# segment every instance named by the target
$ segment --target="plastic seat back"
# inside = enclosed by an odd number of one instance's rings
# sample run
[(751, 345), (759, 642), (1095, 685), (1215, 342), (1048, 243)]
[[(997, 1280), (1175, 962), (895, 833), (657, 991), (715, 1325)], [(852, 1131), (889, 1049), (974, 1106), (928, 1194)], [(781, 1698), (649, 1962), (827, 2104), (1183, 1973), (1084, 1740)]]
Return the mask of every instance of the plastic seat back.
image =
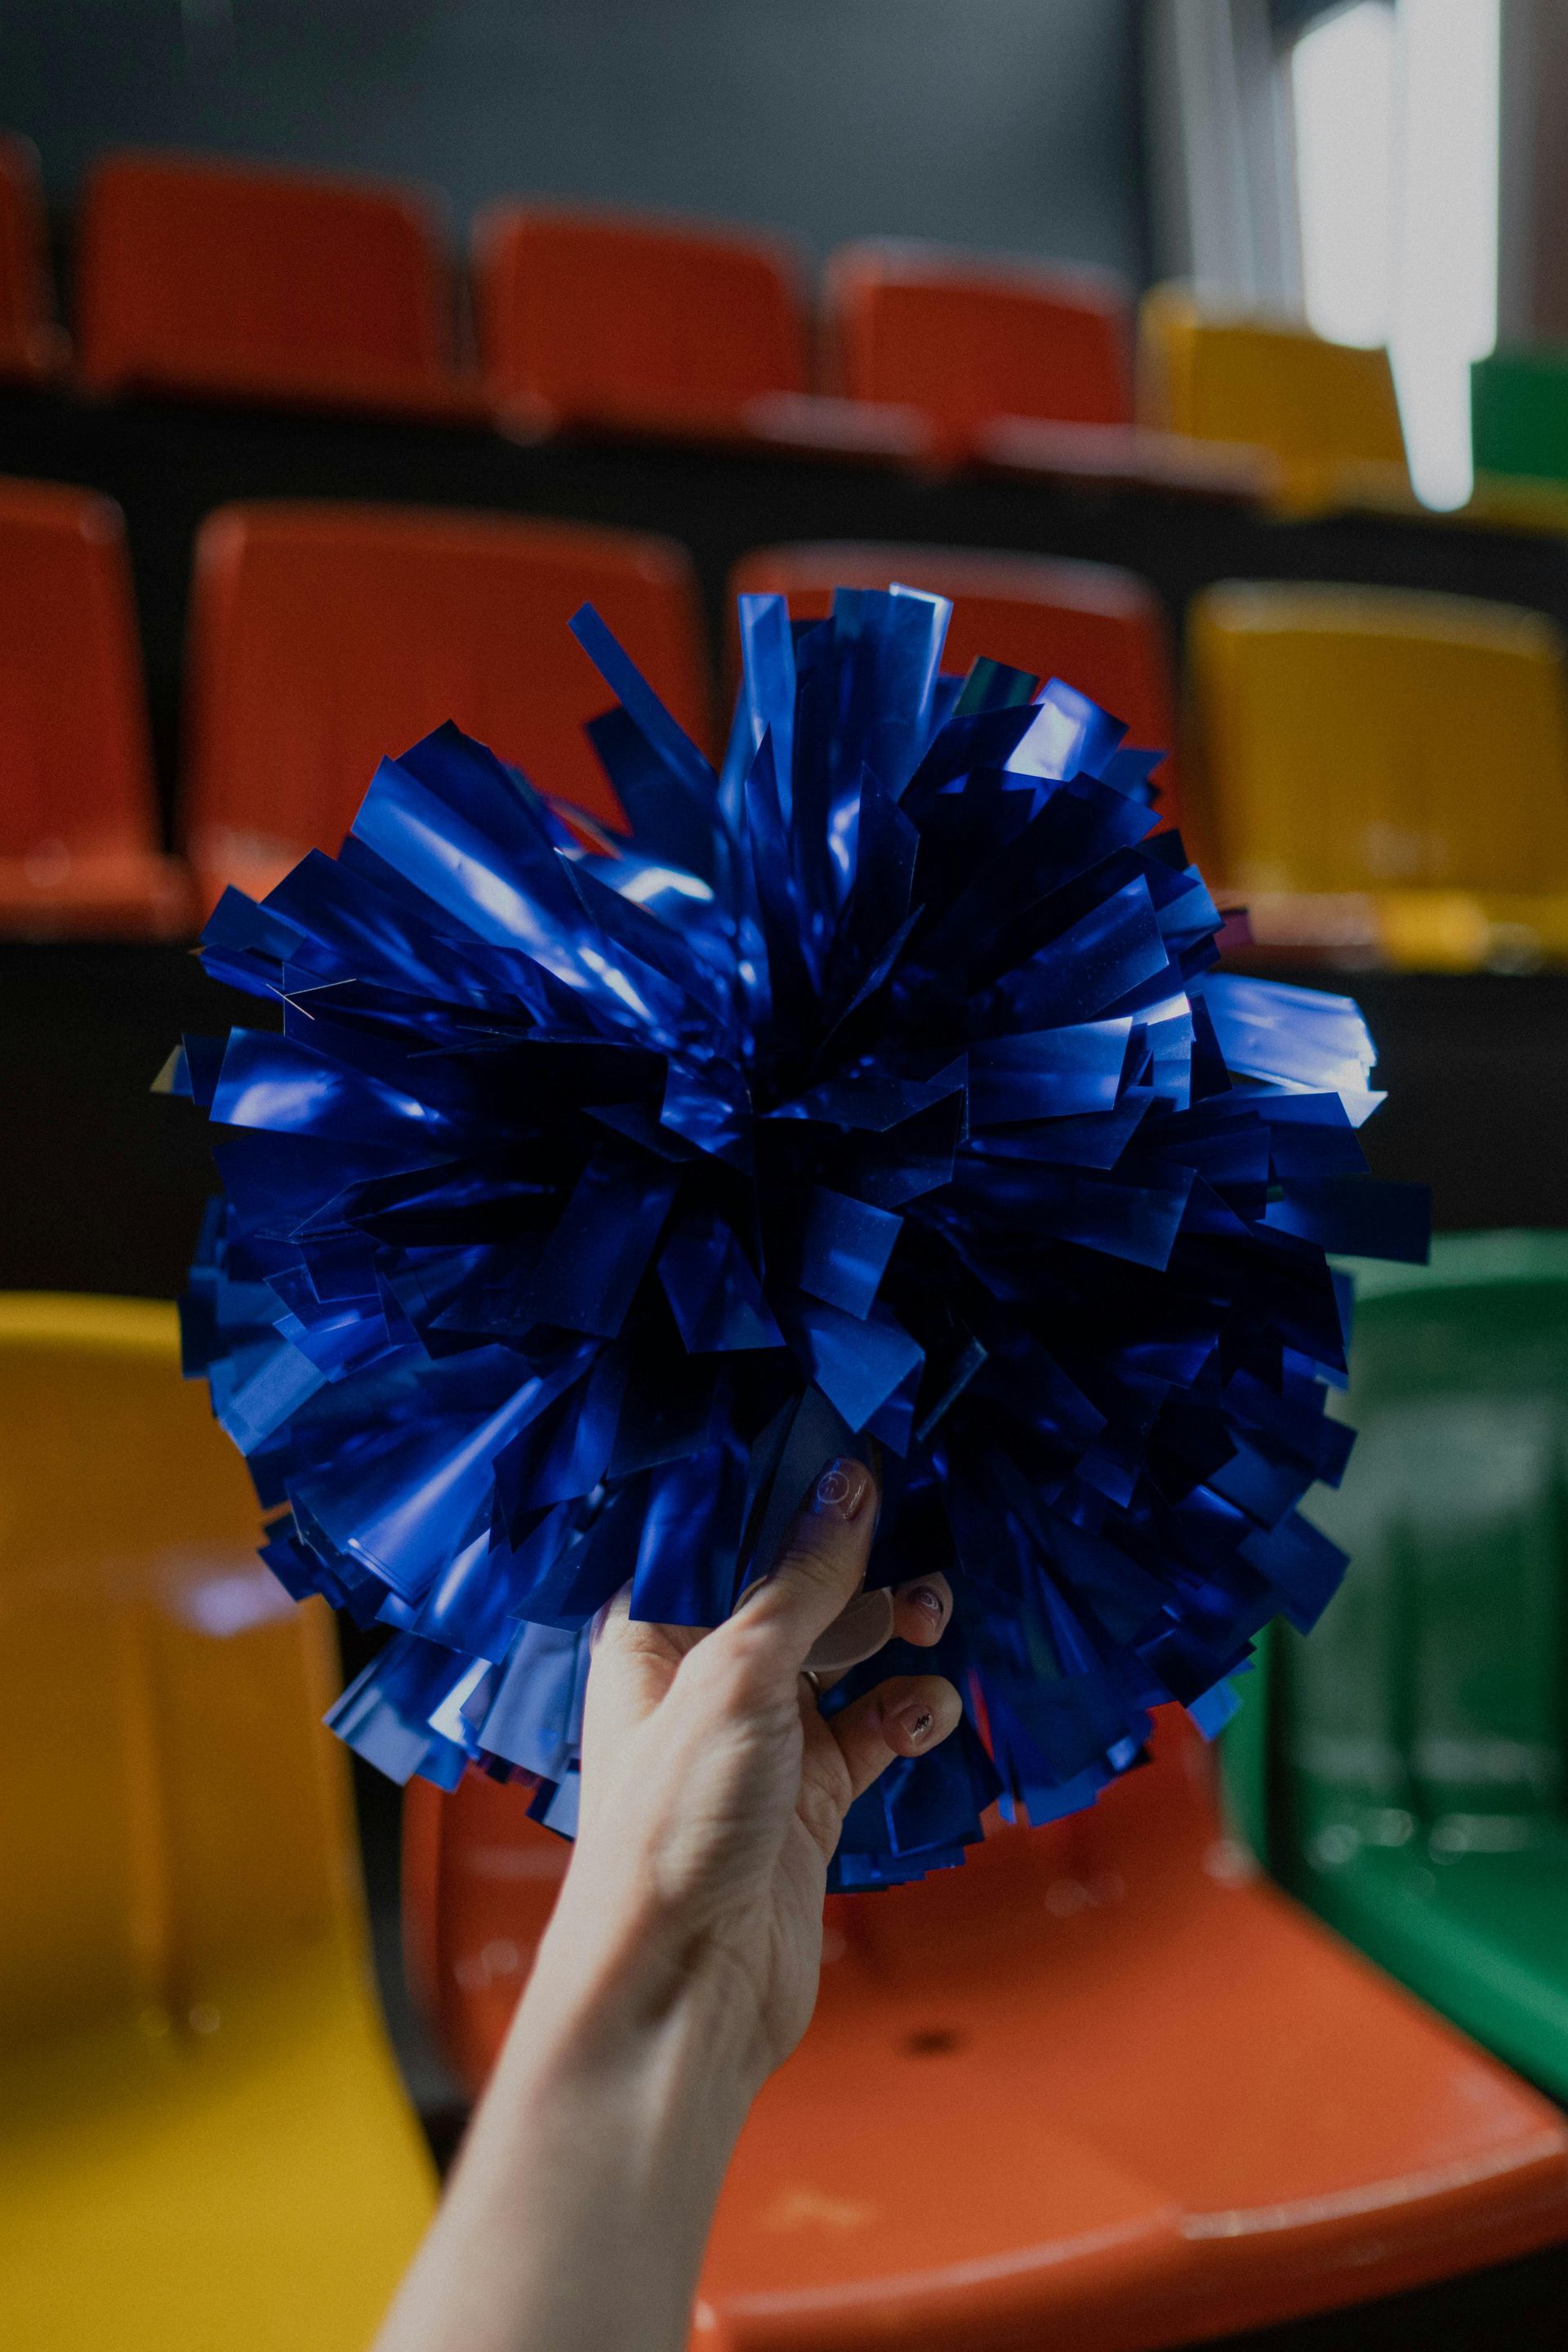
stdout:
[(1333, 344), (1286, 321), (1205, 313), (1185, 289), (1158, 286), (1142, 299), (1139, 336), (1139, 404), (1141, 422), (1205, 440), (1261, 446), (1279, 459), (1289, 486), (1310, 492), (1347, 470), (1367, 467), (1405, 478), (1405, 451), (1387, 352)]
[(977, 428), (996, 417), (1012, 416), (1082, 424), (1122, 425), (1131, 421), (1131, 305), (1126, 288), (1108, 275), (1006, 263), (944, 248), (895, 241), (871, 241), (840, 247), (828, 261), (826, 281), (830, 360), (843, 391), (854, 399), (908, 404), (931, 417), (943, 444), (960, 452)]
[(1472, 453), (1477, 472), (1538, 478), (1555, 482), (1568, 481), (1568, 354), (1558, 349), (1525, 350), (1499, 350), (1470, 364)]
[(111, 501), (94, 493), (45, 484), (0, 479), (0, 859), (31, 860), (41, 875), (62, 857), (152, 847), (155, 835), (151, 759), (122, 515)]
[[(835, 586), (885, 587), (894, 581), (950, 596), (954, 606), (942, 662), (948, 670), (962, 674), (976, 657), (989, 657), (1043, 677), (1062, 676), (1127, 723), (1132, 743), (1152, 748), (1174, 745), (1174, 717), (1164, 620), (1155, 593), (1136, 575), (1110, 566), (887, 544), (826, 542), (767, 548), (747, 554), (731, 575), (729, 604), (741, 593), (783, 593), (798, 620), (826, 615)], [(1181, 809), (1173, 760), (1157, 771), (1163, 821), (1179, 824)]]
[(405, 1967), (412, 1990), (454, 2073), (476, 2095), (489, 2075), (550, 1916), (573, 1849), (567, 1842), (528, 1818), (529, 1791), (475, 1773), (467, 1776), (451, 1800), (428, 1782), (415, 1780), (405, 1791), (403, 1840), (403, 1920)]
[(1568, 888), (1568, 724), (1560, 631), (1547, 617), (1513, 607), (1415, 592), (1225, 583), (1196, 598), (1189, 615), (1188, 660), (1206, 834), (1212, 838), (1219, 878), (1248, 893), (1474, 890), (1541, 894)]
[(497, 406), (541, 428), (574, 423), (658, 430), (721, 430), (742, 425), (748, 404), (773, 394), (804, 394), (808, 384), (808, 314), (795, 252), (780, 240), (651, 217), (529, 205), (502, 205), (483, 215), (475, 240), (476, 307), (486, 384)]
[(65, 356), (65, 340), (55, 320), (45, 213), (36, 149), (19, 135), (0, 133), (0, 381), (35, 382), (52, 373)]
[(174, 1308), (127, 1301), (0, 1296), (0, 1411), (8, 1435), (0, 1469), (0, 1702), (7, 1728), (0, 1853), (6, 1898), (0, 1933), (0, 2051), (11, 2056), (40, 2036), (139, 2019), (149, 2033), (202, 2011), (230, 1979), (264, 1974), (273, 1956), (350, 1933), (355, 1876), (344, 1768), (317, 1720), (334, 1686), (333, 1636), (324, 1612), (297, 1613), (254, 1557), (258, 1512), (244, 1468), (213, 1423), (202, 1392), (181, 1382)]
[(398, 508), (278, 503), (222, 509), (205, 522), (197, 547), (191, 655), (194, 758), (186, 811), (187, 837), (208, 907), (225, 879), (264, 892), (308, 846), (337, 849), (381, 757), (393, 756), (450, 719), (552, 792), (611, 824), (625, 823), (582, 729), (611, 697), (565, 625), (580, 604), (593, 603), (688, 730), (705, 743), (710, 732), (705, 666), (693, 576), (685, 551), (668, 541), (596, 530)]
[[(1170, 1904), (1180, 1909), (1193, 1873), (1222, 1833), (1206, 1761), (1174, 1719), (1167, 1723), (1163, 1761), (1159, 1770), (1134, 1776), (1114, 1802), (1040, 1830), (999, 1828), (960, 1870), (939, 1873), (909, 1887), (827, 1898), (828, 1953), (814, 2032), (862, 2011), (872, 1979), (886, 1997), (910, 1998), (928, 2013), (921, 2029), (935, 2035), (952, 2031), (952, 2014), (1040, 1958), (1041, 1917), (1064, 1916), (1130, 1890), (1152, 1921)], [(549, 1917), (572, 1851), (570, 1843), (528, 1819), (528, 1790), (469, 1772), (450, 1797), (420, 1780), (410, 1782), (405, 1798), (404, 1877), (405, 1948), (412, 1985), (459, 2077), (476, 2091), (488, 2075)]]
[(100, 163), (89, 180), (80, 217), (76, 306), (80, 379), (95, 392), (165, 391), (313, 403), (400, 406), (441, 397), (451, 386), (451, 281), (436, 225), (420, 195), (407, 190), (182, 156), (125, 153)]
[(1457, 1853), (1523, 1816), (1562, 1817), (1568, 1792), (1564, 1769), (1568, 1550), (1563, 1502), (1568, 1475), (1568, 1238), (1506, 1234), (1439, 1239), (1430, 1270), (1364, 1268), (1359, 1280), (1352, 1419), (1362, 1433), (1342, 1489), (1324, 1496), (1314, 1516), (1353, 1559), (1345, 1584), (1311, 1643), (1289, 1645), (1290, 1748), (1307, 1835), (1396, 1847), (1433, 1837)]

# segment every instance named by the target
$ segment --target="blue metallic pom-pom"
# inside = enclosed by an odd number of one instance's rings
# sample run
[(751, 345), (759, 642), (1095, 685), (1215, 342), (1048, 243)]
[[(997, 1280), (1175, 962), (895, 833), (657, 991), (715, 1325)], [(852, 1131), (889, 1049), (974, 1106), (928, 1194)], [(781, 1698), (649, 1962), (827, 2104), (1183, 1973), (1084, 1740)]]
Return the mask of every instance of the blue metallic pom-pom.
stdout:
[(1081, 1806), (1139, 1758), (1155, 1704), (1177, 1699), (1212, 1732), (1253, 1638), (1277, 1612), (1306, 1629), (1336, 1587), (1342, 1558), (1295, 1509), (1314, 1479), (1339, 1479), (1351, 1434), (1325, 1413), (1327, 1383), (1343, 1380), (1347, 1297), (1324, 1253), (1425, 1254), (1421, 1190), (1372, 1182), (1358, 1141), (1373, 1048), (1351, 1000), (1212, 971), (1220, 916), (1173, 833), (1153, 831), (1152, 754), (1076, 690), (981, 662), (963, 683), (942, 675), (942, 599), (841, 590), (829, 621), (792, 629), (782, 599), (741, 599), (744, 686), (717, 776), (588, 609), (573, 625), (620, 700), (589, 731), (636, 832), (617, 851), (449, 726), (379, 769), (340, 856), (310, 855), (259, 908), (228, 891), (204, 934), (209, 971), (283, 1007), (283, 1028), (186, 1041), (173, 1083), (208, 1112), (221, 1179), (184, 1304), (185, 1349), (273, 1517), (263, 1554), (286, 1586), (394, 1631), (331, 1718), (384, 1771), (454, 1784), (468, 1762), (534, 1780), (539, 1818), (572, 1829), (589, 1621), (629, 1580), (636, 1614), (706, 1624), (727, 1614), (828, 1455), (878, 1442), (885, 1486), (872, 1580), (945, 1570), (957, 1609), (934, 1663), (966, 1696), (962, 1730), (931, 1757), (899, 1765), (853, 1809), (834, 1873), (840, 1886), (888, 1884), (960, 1859), (993, 1800), (1037, 1822)]

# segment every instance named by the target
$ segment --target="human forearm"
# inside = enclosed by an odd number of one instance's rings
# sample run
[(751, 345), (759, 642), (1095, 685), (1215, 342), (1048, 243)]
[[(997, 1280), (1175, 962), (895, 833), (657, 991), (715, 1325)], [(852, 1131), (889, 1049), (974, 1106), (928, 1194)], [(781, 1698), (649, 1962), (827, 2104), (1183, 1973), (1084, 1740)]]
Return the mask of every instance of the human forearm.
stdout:
[(650, 1987), (630, 1979), (590, 1987), (580, 2000), (561, 2000), (562, 1969), (540, 1966), (477, 2116), (439, 2218), (384, 2329), (376, 2352), (682, 2352), (701, 2254), (726, 2165), (755, 2086), (745, 2053), (734, 2046), (733, 2016), (705, 1980), (663, 2002)]

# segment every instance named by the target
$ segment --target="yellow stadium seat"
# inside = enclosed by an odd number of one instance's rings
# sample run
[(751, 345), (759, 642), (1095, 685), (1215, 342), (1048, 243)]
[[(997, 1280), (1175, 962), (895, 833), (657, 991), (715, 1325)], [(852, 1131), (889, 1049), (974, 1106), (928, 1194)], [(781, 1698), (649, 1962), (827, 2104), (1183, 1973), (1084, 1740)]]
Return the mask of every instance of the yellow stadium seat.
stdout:
[(258, 1510), (242, 1465), (211, 1421), (204, 1393), (180, 1381), (174, 1308), (124, 1300), (0, 1296), (0, 2344), (49, 2352), (362, 2352), (434, 2204), (432, 2171), (381, 2027), (369, 1971), (345, 1763), (318, 1719), (336, 1684), (333, 1632), (325, 1612), (294, 1611), (254, 1558)]
[(1380, 504), (1413, 504), (1399, 415), (1387, 352), (1331, 343), (1289, 321), (1207, 310), (1184, 286), (1165, 285), (1150, 289), (1140, 307), (1138, 396), (1140, 423), (1203, 440), (1253, 445), (1268, 451), (1278, 463), (1281, 501), (1295, 509), (1351, 498)]
[(1220, 880), (1248, 901), (1259, 938), (1289, 940), (1292, 919), (1310, 929), (1312, 900), (1326, 911), (1321, 943), (1351, 946), (1360, 908), (1368, 943), (1392, 963), (1427, 970), (1521, 965), (1568, 955), (1568, 727), (1561, 632), (1547, 617), (1514, 607), (1419, 592), (1230, 583), (1202, 593), (1189, 614), (1188, 660), (1199, 832)]

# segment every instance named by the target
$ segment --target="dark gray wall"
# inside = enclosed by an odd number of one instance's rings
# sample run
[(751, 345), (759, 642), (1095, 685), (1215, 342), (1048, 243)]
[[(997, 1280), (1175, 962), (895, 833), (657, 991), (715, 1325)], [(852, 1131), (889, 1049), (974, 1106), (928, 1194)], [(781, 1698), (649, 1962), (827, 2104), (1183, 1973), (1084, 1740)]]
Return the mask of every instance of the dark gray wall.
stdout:
[(795, 231), (818, 253), (852, 234), (907, 234), (1143, 269), (1131, 0), (0, 0), (0, 120), (29, 134), (42, 150), (52, 203), (64, 209), (89, 158), (111, 143), (193, 147), (419, 179), (445, 191), (458, 225), (482, 201), (506, 192), (531, 192), (730, 216)]

